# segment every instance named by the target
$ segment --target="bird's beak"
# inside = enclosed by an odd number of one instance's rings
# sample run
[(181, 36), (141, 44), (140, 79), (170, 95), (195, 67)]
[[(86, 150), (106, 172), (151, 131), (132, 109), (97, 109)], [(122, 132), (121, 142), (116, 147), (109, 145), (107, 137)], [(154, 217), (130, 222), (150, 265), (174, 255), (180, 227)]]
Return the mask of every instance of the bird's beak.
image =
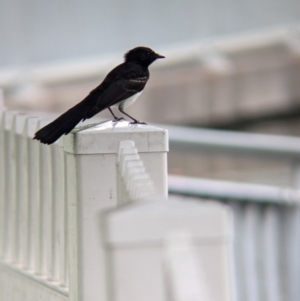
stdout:
[(156, 59), (161, 59), (166, 57), (156, 53)]

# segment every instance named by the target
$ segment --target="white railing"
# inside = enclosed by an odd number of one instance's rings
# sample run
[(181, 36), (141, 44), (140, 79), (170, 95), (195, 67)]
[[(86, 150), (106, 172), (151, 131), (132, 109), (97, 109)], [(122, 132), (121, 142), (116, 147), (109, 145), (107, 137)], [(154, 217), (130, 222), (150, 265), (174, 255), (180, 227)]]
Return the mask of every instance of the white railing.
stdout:
[[(168, 150), (167, 131), (147, 126), (132, 126), (125, 122), (114, 124), (109, 122), (81, 127), (51, 146), (44, 146), (32, 140), (33, 133), (47, 122), (41, 118), (2, 109), (0, 118), (0, 300), (33, 300), (38, 293), (46, 299), (54, 295), (57, 300), (121, 300), (125, 296), (132, 301), (136, 295), (138, 300), (155, 299), (152, 291), (156, 291), (157, 300), (164, 300), (162, 296), (171, 296), (175, 300), (194, 300), (200, 294), (208, 300), (231, 300), (229, 266), (226, 260), (230, 244), (230, 229), (228, 212), (217, 204), (203, 202), (203, 198), (213, 198), (229, 204), (233, 213), (235, 238), (234, 245), (237, 300), (250, 301), (298, 300), (300, 295), (299, 284), (300, 279), (299, 258), (300, 246), (299, 189), (174, 177), (169, 177), (170, 193), (193, 196), (192, 201), (184, 197), (167, 200), (167, 173), (166, 154)], [(217, 151), (232, 150), (295, 158), (299, 158), (299, 140), (295, 138), (283, 138), (278, 143), (274, 137), (258, 135), (247, 135), (248, 139), (239, 134), (210, 131), (189, 131), (171, 127), (170, 135), (173, 146), (196, 147)], [(194, 291), (192, 285), (188, 291), (181, 281), (184, 270), (191, 283), (201, 283)], [(208, 272), (208, 279), (218, 279), (218, 289), (208, 280), (209, 288), (206, 292), (200, 287), (205, 281)], [(180, 254), (192, 254), (186, 266), (182, 266), (182, 258)], [(221, 258), (214, 256), (214, 261), (218, 266), (207, 264), (212, 261), (209, 255), (217, 251)], [(211, 221), (224, 221), (221, 225), (216, 223), (206, 224), (208, 216)], [(299, 172), (297, 168), (294, 182), (299, 183)], [(196, 270), (191, 267), (193, 261), (199, 262)], [(205, 252), (213, 245), (217, 248), (210, 252)], [(249, 144), (249, 137), (262, 139), (255, 139)]]
[(234, 243), (234, 255), (237, 295), (237, 301), (258, 301), (262, 300), (271, 301), (290, 301), (299, 300), (300, 296), (300, 263), (299, 259), (300, 247), (300, 193), (298, 189), (230, 182), (174, 176), (169, 176), (169, 192), (178, 196), (183, 200), (196, 199), (201, 202), (205, 198), (212, 198), (228, 205), (232, 208), (235, 238)]
[(101, 262), (98, 232), (98, 210), (116, 205), (116, 160), (120, 140), (130, 137), (135, 140), (149, 173), (155, 176), (158, 192), (163, 195), (167, 194), (166, 165), (167, 137), (165, 131), (153, 127), (129, 126), (126, 122), (116, 125), (109, 123), (88, 130), (81, 134), (72, 134), (50, 146), (46, 146), (32, 140), (33, 134), (48, 121), (36, 117), (2, 109), (1, 114), (0, 139), (0, 162), (1, 166), (0, 177), (0, 245), (1, 263), (3, 282), (19, 277), (11, 275), (12, 271), (18, 271), (17, 275), (25, 275), (26, 279), (34, 279), (35, 283), (56, 292), (63, 299), (69, 296), (70, 300), (93, 300), (103, 292), (93, 295), (94, 291), (102, 290), (103, 267)]
[[(61, 297), (57, 300), (64, 300), (68, 296), (67, 229), (67, 216), (64, 186), (64, 152), (59, 142), (48, 148), (32, 140), (33, 134), (43, 122), (38, 118), (11, 111), (2, 110), (0, 118), (1, 123), (0, 130), (1, 143), (0, 148), (1, 171), (0, 210), (1, 214), (0, 221), (1, 234), (0, 239), (1, 267), (6, 273), (1, 272), (3, 283), (18, 282), (23, 291), (30, 285), (26, 280), (22, 281), (15, 275), (23, 275), (27, 280), (31, 278), (36, 285), (36, 293), (42, 291), (41, 287), (54, 291)], [(30, 300), (30, 294), (26, 298)]]
[[(300, 139), (296, 137), (243, 133), (171, 126), (168, 125), (170, 146), (173, 151), (182, 150), (203, 160), (203, 152), (232, 156), (232, 162), (238, 162), (238, 156), (244, 156), (245, 163), (248, 158), (259, 158), (262, 168), (255, 175), (256, 184), (260, 179), (272, 177), (272, 171), (267, 174), (263, 162), (270, 160), (285, 162), (280, 167), (288, 166), (289, 171), (287, 187), (281, 187), (273, 185), (266, 185), (224, 181), (176, 176), (169, 176), (169, 190), (171, 194), (181, 195), (184, 200), (187, 196), (200, 199), (212, 198), (228, 204), (233, 209), (235, 240), (234, 247), (237, 282), (237, 301), (257, 301), (261, 300), (274, 301), (292, 301), (300, 299), (300, 256), (300, 176)], [(282, 177), (282, 167), (274, 177), (278, 178)], [(272, 180), (267, 182), (272, 184)], [(241, 170), (239, 175), (241, 179)]]
[[(101, 124), (80, 127), (49, 147), (32, 140), (33, 134), (48, 121), (41, 118), (3, 109), (0, 112), (0, 214), (0, 300), (35, 300), (37, 295), (46, 300), (94, 301), (99, 300), (176, 300), (185, 301), (198, 300), (199, 294), (207, 300), (232, 300), (233, 294), (229, 261), (231, 230), (229, 209), (216, 203), (183, 202), (176, 200), (167, 200), (167, 165), (168, 137), (166, 131), (155, 127), (140, 125), (131, 125), (124, 121), (119, 123), (105, 122)], [(183, 271), (190, 281), (191, 294), (180, 281)], [(200, 281), (204, 281), (201, 292), (196, 284)], [(185, 266), (185, 254), (190, 254), (189, 260)], [(206, 284), (211, 288), (205, 293)], [(197, 268), (191, 263), (197, 262)], [(217, 279), (216, 285), (211, 279)]]

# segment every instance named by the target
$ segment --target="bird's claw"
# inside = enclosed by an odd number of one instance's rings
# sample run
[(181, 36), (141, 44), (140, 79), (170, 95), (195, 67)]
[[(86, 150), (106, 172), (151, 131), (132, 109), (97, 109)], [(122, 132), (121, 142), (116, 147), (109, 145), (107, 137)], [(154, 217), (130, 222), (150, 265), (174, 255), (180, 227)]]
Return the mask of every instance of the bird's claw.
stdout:
[(132, 124), (142, 124), (147, 125), (147, 123), (138, 121), (139, 120), (135, 120), (129, 123)]
[(118, 122), (126, 119), (122, 118), (121, 116), (120, 118), (116, 118), (113, 120), (111, 121), (114, 122)]

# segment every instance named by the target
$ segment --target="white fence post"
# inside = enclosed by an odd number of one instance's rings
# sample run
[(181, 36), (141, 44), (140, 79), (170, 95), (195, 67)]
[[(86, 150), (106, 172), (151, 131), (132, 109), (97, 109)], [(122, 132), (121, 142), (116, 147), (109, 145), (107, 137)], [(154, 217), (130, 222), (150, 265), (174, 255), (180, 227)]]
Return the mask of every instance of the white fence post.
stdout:
[[(231, 239), (232, 235), (231, 218), (229, 208), (216, 202), (180, 201), (174, 199), (151, 202), (138, 202), (105, 212), (105, 222), (104, 227), (108, 267), (109, 287), (109, 300), (118, 301), (136, 300), (141, 301), (221, 301), (233, 301), (234, 297), (231, 268)], [(191, 236), (194, 257), (183, 259), (183, 253), (190, 254), (190, 250), (179, 250), (170, 245), (168, 238), (187, 231)], [(187, 272), (186, 277), (190, 277), (191, 282), (204, 281), (198, 284), (202, 291), (192, 285), (193, 294), (188, 294), (183, 287), (183, 283), (178, 283), (183, 275), (178, 275), (184, 271)], [(205, 293), (203, 285), (207, 285)], [(188, 266), (195, 263), (195, 267)], [(211, 299), (206, 298), (211, 295)]]
[(206, 277), (204, 269), (197, 259), (196, 245), (190, 232), (180, 231), (177, 230), (167, 236), (165, 240), (165, 262), (169, 288), (169, 296), (172, 301), (199, 301), (203, 300), (208, 301), (214, 301), (211, 296), (211, 286)]
[(117, 186), (116, 182), (117, 174), (117, 158), (120, 142), (124, 140), (133, 140), (144, 162), (146, 169), (151, 176), (161, 195), (167, 195), (167, 156), (168, 146), (167, 131), (158, 128), (142, 125), (131, 125), (127, 122), (120, 122), (116, 123), (108, 122), (93, 127), (87, 126), (77, 130), (64, 138), (64, 150), (66, 154), (66, 186), (68, 205), (69, 233), (69, 269), (70, 276), (69, 283), (70, 291), (69, 295), (71, 301), (107, 301), (104, 252), (99, 233), (99, 210), (114, 207), (117, 203)]

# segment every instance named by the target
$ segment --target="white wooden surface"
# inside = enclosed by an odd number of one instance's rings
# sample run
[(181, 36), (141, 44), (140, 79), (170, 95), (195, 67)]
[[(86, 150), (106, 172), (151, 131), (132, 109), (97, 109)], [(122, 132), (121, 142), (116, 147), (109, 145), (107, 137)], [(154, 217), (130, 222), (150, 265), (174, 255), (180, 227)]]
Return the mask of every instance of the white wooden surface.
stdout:
[(131, 125), (127, 122), (113, 123), (109, 122), (93, 127), (78, 128), (72, 133), (50, 146), (46, 146), (32, 140), (34, 133), (48, 122), (41, 118), (6, 110), (0, 107), (0, 183), (0, 300), (64, 300), (81, 301), (106, 300), (106, 286), (104, 272), (103, 249), (99, 235), (99, 209), (117, 206), (117, 155), (121, 140), (133, 139), (139, 152), (145, 163), (144, 167), (153, 178), (158, 192), (162, 195), (167, 196), (167, 162), (168, 140), (166, 131), (154, 127), (142, 125)]
[(212, 296), (210, 283), (209, 283), (206, 275), (202, 263), (197, 260), (197, 254), (194, 241), (192, 235), (188, 232), (183, 230), (179, 231), (177, 230), (167, 236), (165, 242), (165, 250), (166, 272), (169, 284), (169, 294), (172, 300), (177, 301), (196, 301), (200, 300), (213, 301)]
[[(57, 143), (46, 148), (32, 139), (34, 133), (43, 123), (40, 118), (16, 112), (2, 109), (0, 113), (0, 133), (1, 141), (0, 152), (1, 168), (0, 172), (1, 178), (0, 201), (1, 212), (0, 219), (0, 251), (1, 255), (0, 270), (1, 283), (5, 283), (0, 288), (2, 296), (1, 300), (59, 300), (65, 300), (68, 295), (66, 256), (67, 239), (63, 235), (67, 230), (67, 221), (64, 216), (65, 212), (57, 209), (58, 200), (62, 208), (66, 204), (64, 195), (60, 194), (60, 199), (56, 198), (61, 191), (54, 185), (55, 181), (51, 176), (55, 174), (58, 180), (64, 177), (64, 171), (53, 166), (51, 152), (55, 150), (63, 151), (62, 147)], [(19, 293), (14, 296), (15, 286)], [(51, 189), (57, 189), (55, 195)], [(62, 257), (64, 258), (63, 262), (58, 259)]]
[(118, 200), (118, 204), (123, 204), (127, 202), (139, 200), (146, 198), (157, 196), (158, 192), (154, 183), (146, 170), (144, 163), (141, 159), (137, 149), (133, 140), (125, 140), (120, 142), (118, 155), (117, 170), (117, 175), (118, 187), (117, 192)]
[(167, 167), (166, 156), (168, 149), (167, 132), (161, 129), (143, 125), (131, 125), (127, 122), (116, 123), (108, 122), (92, 127), (87, 126), (64, 138), (64, 149), (66, 153), (66, 188), (68, 204), (69, 233), (70, 243), (69, 247), (70, 273), (70, 300), (86, 300), (90, 301), (107, 300), (104, 251), (99, 233), (99, 213), (104, 209), (115, 207), (117, 203), (117, 187), (116, 183), (117, 171), (116, 167), (120, 142), (124, 140), (133, 140), (145, 165), (146, 170), (152, 178), (157, 188), (159, 194), (167, 196)]
[[(142, 301), (150, 301), (184, 300), (176, 297), (182, 290), (178, 288), (172, 289), (172, 285), (177, 285), (181, 276), (176, 274), (181, 270), (176, 268), (180, 263), (169, 256), (166, 250), (166, 240), (172, 234), (185, 231), (191, 234), (196, 256), (197, 268), (205, 280), (205, 284), (200, 282), (199, 286), (207, 285), (208, 294), (211, 296), (211, 300), (217, 301), (234, 300), (233, 296), (230, 261), (231, 216), (226, 206), (213, 202), (180, 201), (172, 199), (167, 200), (139, 202), (120, 207), (107, 213), (106, 218), (106, 246), (110, 290), (109, 295), (110, 300), (117, 301), (137, 300)], [(181, 258), (181, 264), (188, 265), (191, 258), (187, 258), (185, 264)], [(191, 276), (187, 268), (187, 277)], [(203, 300), (207, 301), (203, 292)], [(187, 301), (196, 299), (184, 299)]]
[(56, 290), (55, 287), (51, 287), (51, 285), (45, 285), (46, 282), (42, 281), (41, 279), (31, 278), (26, 274), (22, 274), (19, 269), (14, 270), (10, 267), (0, 264), (0, 300), (13, 301), (65, 301), (69, 300), (66, 293), (61, 293)]

